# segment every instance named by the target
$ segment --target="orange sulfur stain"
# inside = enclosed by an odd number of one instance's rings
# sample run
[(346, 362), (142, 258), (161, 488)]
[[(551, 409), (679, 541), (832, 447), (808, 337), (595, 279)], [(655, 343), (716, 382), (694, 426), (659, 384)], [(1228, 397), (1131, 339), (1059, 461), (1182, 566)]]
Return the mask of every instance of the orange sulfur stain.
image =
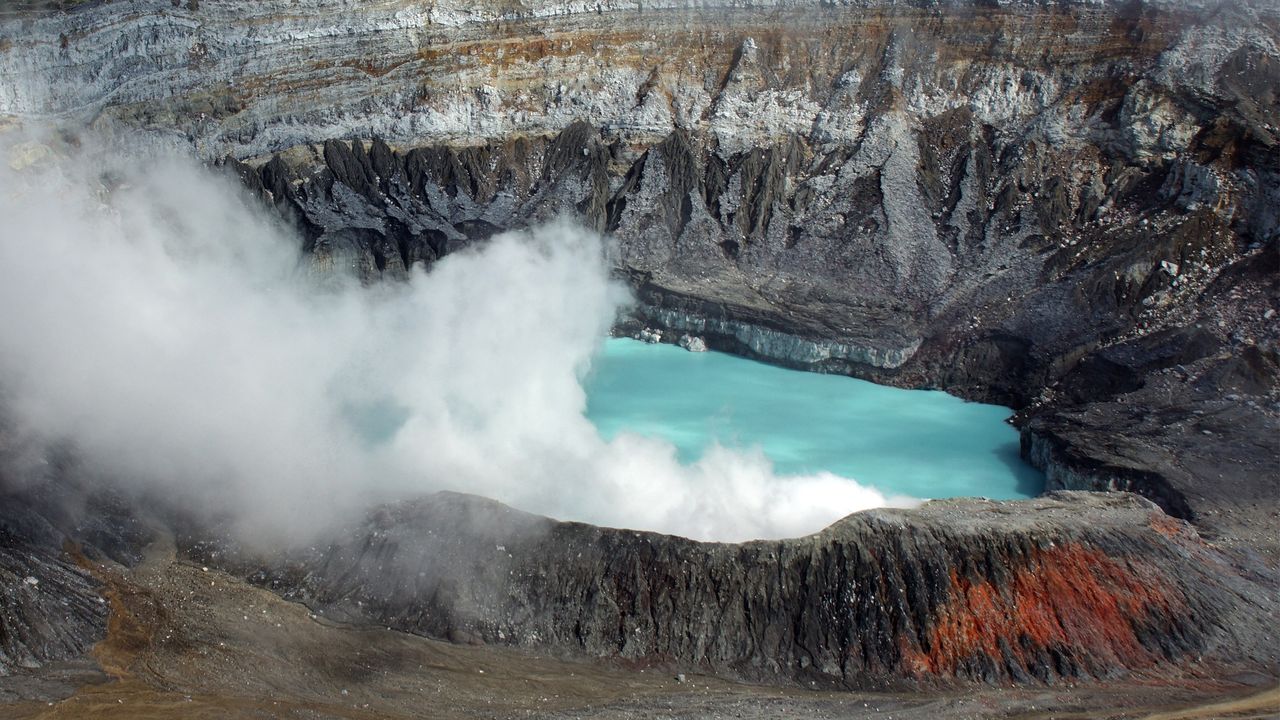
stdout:
[(1131, 668), (1151, 665), (1160, 658), (1139, 641), (1137, 625), (1145, 620), (1186, 616), (1187, 608), (1181, 592), (1151, 567), (1112, 558), (1095, 549), (1075, 544), (1065, 544), (1035, 551), (1026, 565), (1014, 571), (1009, 581), (1001, 587), (988, 580), (972, 581), (953, 570), (950, 577), (950, 601), (939, 609), (933, 627), (925, 633), (918, 648), (903, 640), (904, 669), (915, 675), (954, 675), (961, 662), (981, 653), (1002, 666), (1005, 655), (1001, 642), (1020, 661), (1026, 661), (1029, 647), (1033, 652), (1052, 647), (1090, 665)]

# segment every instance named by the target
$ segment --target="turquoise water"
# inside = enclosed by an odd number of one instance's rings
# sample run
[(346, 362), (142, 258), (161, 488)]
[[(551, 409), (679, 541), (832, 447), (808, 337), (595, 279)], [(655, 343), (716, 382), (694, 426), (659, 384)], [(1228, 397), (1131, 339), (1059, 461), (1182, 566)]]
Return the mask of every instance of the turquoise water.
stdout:
[(1042, 491), (1043, 475), (1020, 460), (1018, 432), (1004, 421), (1013, 413), (1006, 407), (967, 402), (938, 391), (903, 390), (845, 377), (788, 370), (717, 352), (693, 353), (671, 345), (653, 345), (630, 339), (608, 339), (587, 380), (588, 415), (606, 439), (625, 431), (663, 438), (675, 444), (682, 462), (696, 461), (713, 441), (729, 447), (760, 446), (781, 474), (805, 474), (825, 470), (891, 494), (928, 498), (967, 496), (1007, 499), (1031, 497)]

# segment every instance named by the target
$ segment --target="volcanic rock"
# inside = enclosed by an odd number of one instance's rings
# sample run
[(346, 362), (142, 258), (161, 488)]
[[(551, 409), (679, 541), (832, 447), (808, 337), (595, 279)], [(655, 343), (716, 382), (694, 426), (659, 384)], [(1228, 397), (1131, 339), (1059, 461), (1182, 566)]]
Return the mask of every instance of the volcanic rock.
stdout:
[[(59, 119), (72, 138), (85, 124), (141, 142), (176, 143), (220, 164), (300, 229), (315, 273), (352, 272), (367, 282), (389, 281), (496, 233), (566, 215), (613, 238), (615, 267), (640, 301), (620, 332), (702, 337), (708, 346), (794, 366), (1015, 405), (1028, 459), (1045, 468), (1050, 488), (1129, 490), (1144, 496), (1061, 493), (1023, 504), (959, 501), (853, 516), (810, 538), (729, 546), (552, 522), (455, 495), (388, 508), (308, 555), (238, 559), (238, 570), (336, 617), (465, 641), (500, 642), (630, 658), (659, 658), (747, 678), (808, 678), (841, 686), (946, 679), (1035, 682), (1154, 669), (1177, 674), (1199, 657), (1275, 672), (1277, 509), (1280, 205), (1280, 15), (1269, 0), (919, 2), (601, 3), (344, 2), (337, 0), (28, 2), (0, 9), (0, 115)], [(131, 514), (99, 514), (97, 531), (37, 502), (29, 487), (5, 504), (0, 546), (0, 668), (72, 655), (91, 644), (104, 618), (64, 539), (127, 561), (141, 537), (112, 530)], [(191, 534), (187, 549), (198, 557), (228, 539)]]
[(1277, 606), (1267, 587), (1242, 578), (1224, 555), (1188, 526), (1135, 495), (1056, 492), (1029, 502), (934, 501), (918, 509), (860, 512), (802, 539), (734, 544), (703, 543), (650, 533), (555, 522), (476, 497), (447, 493), (378, 509), (361, 525), (344, 528), (307, 551), (268, 562), (189, 538), (189, 553), (214, 555), (260, 584), (342, 622), (383, 626), (453, 641), (511, 644), (660, 663), (752, 680), (787, 679), (845, 687), (877, 687), (962, 681), (1039, 682), (1111, 677), (1133, 671), (1175, 676), (1189, 661), (1266, 668), (1280, 654), (1270, 633)]

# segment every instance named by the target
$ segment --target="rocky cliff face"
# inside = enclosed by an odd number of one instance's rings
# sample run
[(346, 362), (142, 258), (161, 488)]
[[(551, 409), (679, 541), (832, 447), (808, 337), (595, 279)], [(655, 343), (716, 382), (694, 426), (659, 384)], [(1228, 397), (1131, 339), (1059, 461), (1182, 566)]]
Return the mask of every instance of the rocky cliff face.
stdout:
[(0, 30), (0, 111), (24, 117), (88, 117), (103, 125), (146, 128), (193, 145), (208, 158), (234, 157), (242, 176), (301, 222), (321, 263), (353, 264), (367, 277), (396, 273), (493, 232), (568, 212), (618, 240), (617, 266), (633, 278), (643, 300), (637, 322), (707, 335), (714, 344), (784, 362), (909, 384), (939, 384), (967, 394), (1023, 404), (1096, 346), (1159, 327), (1229, 263), (1276, 240), (1280, 182), (1275, 89), (1280, 83), (1277, 16), (1267, 3), (1089, 3), (769, 5), (747, 9), (716, 6), (528, 3), (488, 6), (409, 3), (230, 3), (115, 2), (7, 22)]
[[(29, 669), (84, 655), (105, 634), (110, 608), (98, 582), (87, 569), (88, 558), (132, 561), (145, 536), (133, 513), (95, 493), (61, 483), (45, 482), (15, 484), (0, 471), (0, 678), (20, 669)], [(0, 432), (0, 457), (4, 454), (3, 436)]]
[(105, 632), (108, 610), (96, 592), (96, 584), (85, 571), (77, 567), (60, 549), (64, 536), (42, 525), (39, 518), (0, 518), (0, 607), (0, 676), (6, 675), (18, 668), (35, 668), (51, 662), (78, 656), (87, 650)]
[[(231, 170), (301, 228), (317, 268), (350, 267), (367, 279), (392, 278), (501, 230), (568, 214), (615, 239), (615, 266), (633, 282), (640, 304), (620, 326), (703, 336), (707, 344), (788, 364), (911, 386), (930, 385), (1018, 406), (1028, 458), (1046, 467), (1051, 487), (1136, 490), (1229, 552), (1221, 557), (1145, 505), (1075, 496), (992, 508), (948, 504), (916, 514), (863, 516), (793, 544), (713, 546), (564, 525), (498, 543), (528, 549), (437, 585), (362, 585), (383, 553), (401, 563), (429, 526), (393, 511), (359, 552), (339, 542), (322, 557), (291, 559), (296, 575), (267, 576), (329, 611), (421, 632), (701, 663), (752, 677), (772, 671), (853, 683), (869, 678), (932, 676), (1026, 680), (1101, 674), (1214, 648), (1253, 647), (1230, 631), (1275, 614), (1209, 577), (1241, 573), (1274, 584), (1280, 336), (1276, 259), (1280, 220), (1280, 20), (1269, 2), (751, 3), (477, 3), (124, 0), (27, 9), (0, 15), (0, 113), (187, 144)], [(464, 533), (443, 555), (478, 552), (492, 537)], [(416, 554), (406, 562), (435, 579), (436, 560)], [(576, 553), (561, 569), (532, 558)]]

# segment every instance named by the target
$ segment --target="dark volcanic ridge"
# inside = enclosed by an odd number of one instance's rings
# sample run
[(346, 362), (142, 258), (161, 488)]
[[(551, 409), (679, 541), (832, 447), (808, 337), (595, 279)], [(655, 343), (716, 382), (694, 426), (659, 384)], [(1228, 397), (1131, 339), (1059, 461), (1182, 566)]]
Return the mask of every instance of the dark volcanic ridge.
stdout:
[(1183, 672), (1198, 675), (1197, 663), (1271, 666), (1280, 655), (1263, 609), (1276, 609), (1265, 587), (1239, 578), (1228, 557), (1149, 502), (1128, 494), (1102, 495), (1067, 492), (1017, 504), (975, 500), (932, 501), (919, 510), (865, 510), (803, 539), (735, 544), (700, 543), (656, 534), (549, 521), (480, 498), (446, 493), (381, 509), (328, 544), (267, 561), (195, 541), (188, 552), (194, 557), (237, 569), (252, 581), (343, 622), (383, 626), (463, 643), (506, 644), (662, 664), (751, 681), (786, 679), (829, 687), (872, 689), (915, 687), (956, 680), (1008, 684)]
[[(552, 521), (473, 496), (445, 493), (380, 508), (298, 551), (253, 551), (181, 517), (149, 525), (187, 528), (177, 536), (177, 559), (192, 567), (219, 568), (218, 583), (244, 579), (342, 626), (389, 629), (470, 646), (513, 646), (568, 660), (585, 657), (624, 662), (631, 668), (824, 689), (898, 693), (984, 685), (1065, 685), (1116, 682), (1202, 688), (1222, 678), (1264, 683), (1280, 660), (1273, 622), (1277, 609), (1273, 578), (1257, 578), (1189, 525), (1134, 494), (1057, 492), (1032, 501), (936, 500), (916, 509), (860, 512), (804, 539), (708, 544), (659, 534)], [(112, 579), (138, 572), (141, 557), (173, 546), (166, 529), (147, 533), (120, 513), (120, 500), (99, 495), (85, 506), (86, 519), (115, 514), (109, 526), (68, 526), (65, 536), (96, 536), (102, 546), (142, 549), (140, 554), (66, 544), (60, 554), (32, 542), (5, 545), (3, 561), (41, 578), (39, 584), (15, 583), (3, 615), (6, 627), (26, 630), (0, 637), (13, 672), (80, 655), (104, 637), (117, 638), (95, 650), (99, 664), (120, 677), (186, 673), (134, 659), (137, 653), (200, 654), (182, 598), (161, 601), (145, 590)], [(48, 508), (5, 505), (5, 516), (30, 523)], [(109, 630), (122, 622), (139, 624), (133, 631)]]

